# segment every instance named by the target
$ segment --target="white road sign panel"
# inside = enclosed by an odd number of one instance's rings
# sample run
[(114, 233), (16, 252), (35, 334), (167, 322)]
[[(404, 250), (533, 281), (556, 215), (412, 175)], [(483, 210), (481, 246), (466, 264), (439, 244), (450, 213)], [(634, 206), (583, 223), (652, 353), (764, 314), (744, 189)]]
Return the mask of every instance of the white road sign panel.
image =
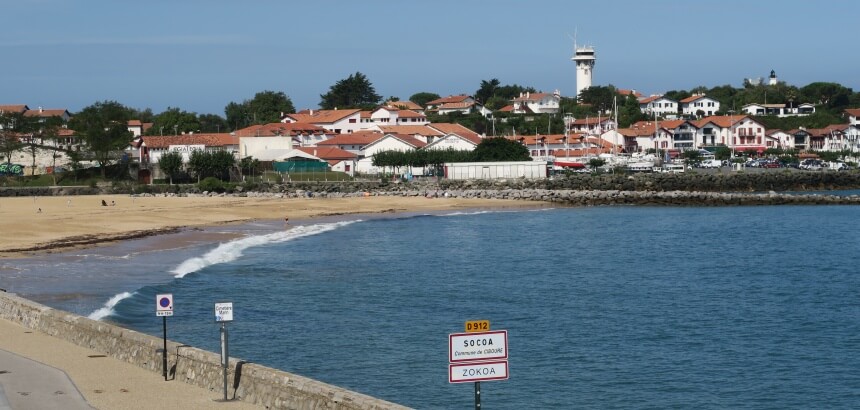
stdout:
[(496, 380), (505, 380), (509, 378), (508, 369), (508, 361), (498, 361), (475, 363), (471, 363), (449, 364), (449, 383), (455, 383), (474, 382)]
[(506, 359), (508, 358), (507, 330), (501, 330), (495, 331), (471, 333), (457, 333), (449, 335), (449, 362), (456, 363)]
[(172, 294), (156, 294), (156, 315), (160, 317), (161, 316), (173, 316), (173, 298)]
[(233, 321), (233, 302), (221, 302), (219, 303), (215, 303), (215, 322), (228, 322)]

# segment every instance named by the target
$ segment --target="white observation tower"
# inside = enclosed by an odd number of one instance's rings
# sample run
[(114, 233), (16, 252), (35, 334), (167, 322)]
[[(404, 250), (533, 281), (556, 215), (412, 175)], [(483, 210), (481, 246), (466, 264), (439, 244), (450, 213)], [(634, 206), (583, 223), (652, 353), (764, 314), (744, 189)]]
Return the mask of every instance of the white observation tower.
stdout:
[(596, 60), (594, 48), (590, 46), (585, 46), (579, 47), (574, 43), (574, 56), (572, 59), (576, 65), (576, 97), (578, 98), (582, 90), (591, 86), (593, 70)]

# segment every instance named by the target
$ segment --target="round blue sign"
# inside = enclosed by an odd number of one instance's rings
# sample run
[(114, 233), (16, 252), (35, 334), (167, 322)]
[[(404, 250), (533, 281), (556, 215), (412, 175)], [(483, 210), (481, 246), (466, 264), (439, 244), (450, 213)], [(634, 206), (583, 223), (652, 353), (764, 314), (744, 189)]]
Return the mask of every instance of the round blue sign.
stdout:
[(160, 299), (159, 303), (161, 307), (166, 308), (170, 306), (170, 299), (165, 297)]

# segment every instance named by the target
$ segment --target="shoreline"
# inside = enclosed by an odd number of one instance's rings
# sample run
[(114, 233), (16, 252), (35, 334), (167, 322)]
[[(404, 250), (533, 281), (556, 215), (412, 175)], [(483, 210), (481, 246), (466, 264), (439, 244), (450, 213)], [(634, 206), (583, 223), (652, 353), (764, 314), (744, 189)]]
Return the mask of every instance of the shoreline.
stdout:
[[(507, 199), (477, 198), (426, 198), (422, 196), (380, 196), (337, 198), (302, 198), (203, 196), (160, 196), (94, 195), (89, 196), (23, 197), (0, 198), (0, 229), (9, 240), (0, 243), (0, 260), (38, 257), (58, 252), (102, 246), (126, 240), (179, 232), (184, 230), (223, 225), (234, 225), (261, 221), (279, 221), (286, 217), (293, 221), (348, 215), (457, 210), (481, 208), (494, 209), (522, 209), (547, 207), (548, 203)], [(101, 200), (117, 205), (101, 206)]]

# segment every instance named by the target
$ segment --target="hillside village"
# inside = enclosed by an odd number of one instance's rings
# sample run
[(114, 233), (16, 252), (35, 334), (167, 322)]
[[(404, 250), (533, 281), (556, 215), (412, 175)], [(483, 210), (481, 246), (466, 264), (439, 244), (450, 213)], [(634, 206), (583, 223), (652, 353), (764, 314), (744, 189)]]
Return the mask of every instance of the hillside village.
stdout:
[[(209, 133), (190, 132), (171, 135), (146, 135), (152, 124), (135, 120), (127, 121), (128, 142), (123, 159), (139, 164), (138, 181), (148, 183), (164, 177), (157, 165), (161, 156), (168, 152), (180, 152), (186, 162), (194, 150), (230, 152), (236, 160), (249, 157), (262, 162), (316, 164), (326, 169), (352, 175), (384, 172), (372, 162), (375, 154), (385, 151), (438, 150), (473, 150), (483, 139), (495, 136), (476, 132), (460, 124), (448, 122), (429, 122), (428, 117), (458, 113), (462, 115), (480, 115), (488, 119), (504, 121), (503, 115), (532, 116), (546, 114), (565, 116), (563, 133), (521, 135), (514, 132), (503, 137), (524, 145), (534, 160), (563, 165), (581, 165), (598, 156), (629, 156), (656, 152), (674, 158), (689, 150), (713, 151), (723, 146), (734, 154), (760, 156), (769, 150), (860, 152), (860, 109), (844, 109), (845, 122), (821, 128), (769, 129), (759, 120), (763, 116), (803, 116), (815, 113), (814, 104), (748, 104), (738, 113), (725, 114), (718, 100), (701, 93), (676, 101), (663, 95), (643, 96), (632, 90), (618, 90), (619, 97), (636, 96), (643, 119), (621, 129), (610, 111), (593, 117), (575, 118), (561, 111), (561, 93), (525, 92), (510, 100), (509, 104), (495, 111), (487, 108), (471, 95), (461, 94), (428, 101), (423, 106), (411, 101), (388, 101), (371, 110), (354, 109), (304, 110), (293, 113), (281, 113), (279, 122), (252, 125), (229, 132)], [(24, 145), (10, 155), (1, 153), (0, 162), (20, 164), (28, 175), (50, 173), (57, 167), (68, 166), (70, 159), (67, 153), (81, 150), (82, 140), (67, 125), (72, 115), (67, 109), (32, 108), (24, 104), (0, 105), (0, 115), (17, 114), (43, 122), (50, 118), (63, 124), (53, 139), (35, 133), (25, 134), (3, 133), (4, 138), (15, 138)]]

